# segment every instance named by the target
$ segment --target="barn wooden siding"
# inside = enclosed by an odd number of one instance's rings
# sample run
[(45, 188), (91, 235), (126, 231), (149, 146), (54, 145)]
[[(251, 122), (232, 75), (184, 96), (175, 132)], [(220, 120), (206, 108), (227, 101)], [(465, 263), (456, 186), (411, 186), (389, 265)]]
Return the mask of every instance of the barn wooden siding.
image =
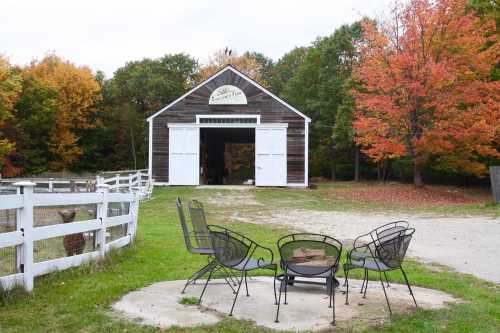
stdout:
[[(271, 97), (240, 76), (231, 71), (226, 71), (210, 81), (153, 119), (153, 144), (152, 169), (154, 181), (163, 182), (168, 182), (169, 137), (168, 128), (168, 123), (196, 123), (196, 115), (202, 114), (219, 115), (245, 114), (261, 115), (261, 123), (288, 123), (287, 136), (287, 183), (304, 183), (304, 156), (305, 119)], [(221, 85), (233, 85), (238, 87), (246, 94), (248, 105), (208, 105), (209, 97), (214, 90)]]

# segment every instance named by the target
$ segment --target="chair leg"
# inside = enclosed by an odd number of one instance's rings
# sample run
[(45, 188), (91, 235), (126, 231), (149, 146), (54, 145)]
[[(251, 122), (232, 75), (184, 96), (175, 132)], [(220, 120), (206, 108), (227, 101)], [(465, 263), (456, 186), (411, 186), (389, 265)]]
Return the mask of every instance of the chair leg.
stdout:
[(415, 306), (418, 307), (417, 303), (412, 290), (408, 280), (407, 277), (406, 273), (405, 272), (402, 267), (400, 267), (403, 274), (404, 278), (409, 290), (414, 302)]
[(227, 276), (234, 286), (237, 286), (237, 279), (232, 272), (232, 271), (229, 270), (224, 267), (221, 269), (223, 269)]
[(181, 290), (181, 294), (184, 294), (186, 289), (189, 284), (195, 284), (196, 280), (198, 279), (208, 272), (216, 268), (217, 266), (216, 262), (214, 261), (209, 261), (208, 263), (197, 271), (192, 274), (188, 279), (182, 291)]
[(345, 270), (345, 274), (346, 290), (346, 294), (345, 305), (349, 305), (348, 297), (349, 295), (349, 287), (348, 276), (349, 270)]
[[(332, 281), (332, 282), (327, 281), (327, 291), (329, 294), (329, 308), (333, 307), (332, 306), (332, 289), (334, 288), (333, 283), (333, 277), (331, 277), (328, 279)], [(330, 282), (331, 284), (329, 287)]]
[(382, 273), (380, 272), (379, 271), (379, 276), (380, 280), (383, 290), (386, 300), (391, 317), (392, 316), (392, 312), (388, 298), (385, 287), (382, 277)]
[(210, 281), (213, 271), (213, 268), (210, 272), (203, 289), (198, 301), (198, 304), (201, 304), (202, 298), (204, 294), (209, 281)]
[(250, 296), (248, 291), (247, 278), (247, 271), (245, 271), (244, 276), (245, 285), (246, 291), (246, 296), (248, 297)]
[(333, 321), (332, 319), (331, 325), (334, 326), (336, 325), (335, 305), (335, 284), (333, 281), (333, 274), (332, 277), (332, 282), (331, 295), (332, 309)]
[(365, 284), (367, 281), (367, 276), (368, 274), (366, 269), (365, 268), (364, 273), (363, 280), (360, 292), (360, 294), (362, 294), (364, 290)]
[(275, 301), (275, 305), (278, 305), (277, 295), (276, 291), (276, 287), (277, 271), (277, 266), (274, 270), (274, 275), (273, 288)]
[(243, 271), (242, 274), (241, 279), (239, 281), (238, 289), (237, 289), (235, 297), (232, 305), (231, 310), (229, 314), (229, 316), (233, 316), (232, 315), (237, 298), (242, 284), (243, 282), (245, 271)]
[(365, 277), (366, 281), (364, 288), (363, 297), (365, 300), (366, 296), (367, 288), (369, 280), (368, 277), (369, 279), (369, 275), (368, 270), (365, 270), (366, 278)]
[(226, 276), (225, 276), (223, 277), (228, 286), (232, 289), (233, 294), (236, 293), (236, 292), (231, 281), (230, 282)]
[(391, 287), (390, 286), (386, 272), (384, 272), (384, 276), (387, 283), (387, 287)]
[(284, 299), (284, 305), (285, 305), (289, 304), (287, 302), (287, 291), (289, 280), (289, 278), (286, 274), (285, 277), (285, 283), (284, 290), (285, 294)]
[(280, 280), (279, 296), (277, 304), (277, 309), (276, 314), (275, 323), (279, 323), (279, 313), (281, 301), (281, 297), (283, 288), (283, 285), (285, 280), (285, 276), (284, 275), (281, 281)]

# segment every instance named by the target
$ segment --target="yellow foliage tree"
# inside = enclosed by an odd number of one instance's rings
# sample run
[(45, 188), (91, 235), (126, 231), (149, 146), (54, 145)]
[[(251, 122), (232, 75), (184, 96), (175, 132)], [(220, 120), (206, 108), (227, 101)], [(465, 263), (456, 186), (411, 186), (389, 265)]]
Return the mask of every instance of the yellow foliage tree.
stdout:
[(209, 58), (208, 64), (200, 68), (197, 77), (200, 82), (205, 80), (227, 65), (229, 64), (256, 81), (263, 85), (266, 85), (261, 75), (262, 69), (262, 64), (257, 61), (256, 59), (248, 54), (239, 55), (235, 52), (227, 49), (217, 51), (213, 56)]
[(97, 111), (96, 104), (100, 96), (100, 87), (89, 67), (79, 67), (54, 55), (49, 55), (38, 62), (34, 62), (24, 71), (24, 75), (56, 93), (53, 102), (55, 110), (55, 121), (49, 137), (49, 151), (53, 157), (49, 164), (50, 169), (56, 171), (63, 170), (69, 167), (82, 155), (83, 151), (78, 145), (79, 138), (78, 133), (83, 130), (93, 128), (98, 125), (95, 116)]
[(4, 125), (5, 121), (9, 119), (12, 115), (12, 111), (15, 104), (19, 98), (22, 88), (20, 75), (14, 71), (8, 60), (0, 55), (0, 171), (4, 163), (4, 159), (14, 148), (14, 144), (5, 138), (2, 133), (1, 130)]

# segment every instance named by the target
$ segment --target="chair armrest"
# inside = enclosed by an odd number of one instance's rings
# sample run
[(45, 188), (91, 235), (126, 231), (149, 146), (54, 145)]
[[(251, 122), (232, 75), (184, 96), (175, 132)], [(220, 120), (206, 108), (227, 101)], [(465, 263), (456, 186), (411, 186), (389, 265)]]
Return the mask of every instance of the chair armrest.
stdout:
[(264, 260), (266, 259), (262, 257), (260, 257), (257, 259), (257, 263), (259, 267), (263, 267), (265, 266), (261, 266), (261, 262), (273, 263), (274, 259), (274, 255), (273, 251), (269, 248), (258, 244), (259, 243), (255, 243), (256, 249), (258, 248), (261, 249), (270, 254), (270, 260), (268, 261)]
[(363, 234), (356, 237), (353, 242), (353, 246), (354, 248), (362, 246), (364, 244), (358, 244), (358, 240), (359, 242), (363, 237), (370, 236), (371, 239), (374, 239), (371, 236), (371, 232), (368, 232), (370, 233)]

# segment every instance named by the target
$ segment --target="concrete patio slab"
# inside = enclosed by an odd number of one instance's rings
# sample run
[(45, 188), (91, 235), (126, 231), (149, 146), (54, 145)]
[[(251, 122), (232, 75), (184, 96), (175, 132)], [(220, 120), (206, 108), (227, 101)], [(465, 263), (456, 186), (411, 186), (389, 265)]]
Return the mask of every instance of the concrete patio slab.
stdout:
[[(145, 324), (165, 328), (173, 325), (184, 327), (215, 324), (229, 313), (234, 295), (229, 287), (221, 281), (217, 280), (208, 286), (201, 306), (179, 304), (183, 297), (199, 297), (204, 281), (189, 287), (184, 295), (180, 294), (185, 281), (170, 281), (157, 283), (125, 295), (121, 300), (114, 304), (112, 308), (127, 318), (138, 320)], [(273, 279), (269, 277), (255, 277), (248, 280), (250, 297), (247, 297), (243, 285), (233, 314), (234, 318), (254, 321), (257, 325), (279, 330), (301, 330), (316, 331), (331, 328), (332, 311), (328, 306), (329, 299), (324, 289), (320, 286), (301, 285), (289, 287), (288, 298), (288, 305), (281, 305), (279, 323), (274, 322), (276, 310), (273, 294)], [(337, 292), (335, 301), (337, 325), (345, 327), (374, 325), (389, 320), (389, 313), (380, 283), (370, 281), (366, 300), (360, 295), (361, 280), (350, 280), (350, 304), (345, 306), (345, 288), (341, 287)], [(414, 293), (420, 307), (427, 309), (437, 309), (445, 307), (447, 303), (459, 302), (459, 300), (446, 293), (429, 289), (414, 287)], [(393, 312), (402, 313), (413, 311), (414, 307), (406, 285), (391, 284), (388, 294)]]

